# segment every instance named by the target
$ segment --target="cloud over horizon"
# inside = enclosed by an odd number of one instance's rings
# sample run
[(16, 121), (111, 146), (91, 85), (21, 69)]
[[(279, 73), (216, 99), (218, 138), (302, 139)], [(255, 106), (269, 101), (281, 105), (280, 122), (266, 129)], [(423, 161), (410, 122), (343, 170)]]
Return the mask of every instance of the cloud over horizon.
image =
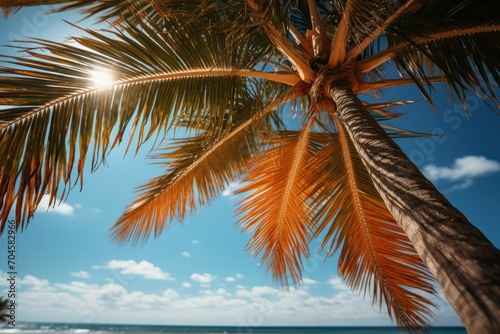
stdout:
[[(325, 296), (319, 296), (300, 288), (292, 288), (288, 291), (265, 285), (244, 287), (239, 286), (232, 290), (220, 287), (201, 290), (196, 293), (170, 287), (154, 292), (145, 292), (115, 283), (89, 283), (81, 281), (72, 281), (68, 283), (55, 283), (27, 274), (19, 280), (22, 291), (19, 295), (18, 302), (23, 305), (22, 321), (28, 320), (33, 321), (95, 322), (167, 324), (210, 325), (223, 325), (240, 326), (244, 330), (250, 330), (253, 326), (274, 325), (348, 325), (361, 320), (367, 325), (393, 325), (385, 314), (380, 314), (377, 307), (372, 307), (371, 299), (349, 291), (337, 276), (332, 276), (327, 283), (332, 286), (332, 294)], [(435, 301), (441, 308), (436, 312), (446, 315), (446, 322), (437, 325), (454, 325), (457, 320), (449, 305), (438, 299)], [(190, 284), (184, 281), (181, 287), (186, 287)]]

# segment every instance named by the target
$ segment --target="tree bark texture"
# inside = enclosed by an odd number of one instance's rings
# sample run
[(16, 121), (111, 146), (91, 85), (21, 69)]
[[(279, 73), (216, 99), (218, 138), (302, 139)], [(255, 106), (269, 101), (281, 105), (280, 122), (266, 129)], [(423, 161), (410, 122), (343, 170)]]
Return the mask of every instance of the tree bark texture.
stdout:
[(375, 185), (389, 210), (408, 236), (419, 255), (440, 284), (444, 294), (461, 319), (468, 332), (477, 334), (500, 333), (500, 251), (451, 204), (420, 171), (366, 110), (351, 88), (347, 81), (340, 81), (330, 85), (329, 92), (344, 125)]

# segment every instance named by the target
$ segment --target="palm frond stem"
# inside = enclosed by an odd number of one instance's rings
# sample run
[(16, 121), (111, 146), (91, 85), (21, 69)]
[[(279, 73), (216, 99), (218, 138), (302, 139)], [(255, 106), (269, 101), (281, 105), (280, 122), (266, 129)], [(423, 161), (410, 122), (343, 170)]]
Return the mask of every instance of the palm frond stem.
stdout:
[(420, 46), (436, 40), (460, 36), (462, 35), (492, 32), (496, 32), (500, 31), (500, 25), (493, 25), (489, 26), (471, 27), (462, 29), (458, 29), (432, 34), (427, 37), (417, 38), (411, 42), (405, 42), (391, 47), (361, 61), (357, 65), (360, 73), (366, 73), (378, 67), (391, 59), (395, 53), (413, 45)]
[[(375, 82), (363, 82), (359, 84), (359, 88), (355, 92), (359, 94), (377, 90), (400, 86), (407, 85), (415, 84), (415, 80), (410, 78), (403, 78), (401, 79), (390, 79), (382, 80)], [(434, 77), (425, 78), (425, 81), (430, 83), (437, 82), (442, 82), (446, 81), (446, 76), (436, 76)]]
[[(295, 67), (301, 79), (309, 84), (314, 79), (314, 73), (309, 64), (309, 63), (302, 53), (295, 49), (294, 45), (287, 37), (282, 35), (272, 24), (269, 20), (264, 20), (262, 24), (264, 29), (266, 32), (268, 37), (272, 42), (289, 60)], [(260, 16), (260, 7), (252, 0), (247, 0), (246, 2), (249, 8), (255, 12), (256, 14)]]
[(354, 59), (359, 55), (373, 42), (382, 35), (386, 28), (388, 26), (395, 20), (406, 13), (408, 9), (412, 7), (418, 0), (410, 0), (402, 6), (393, 14), (382, 24), (378, 25), (361, 43), (355, 45), (352, 49), (347, 52), (346, 59), (345, 61), (348, 62)]
[(315, 57), (323, 59), (328, 52), (326, 48), (326, 30), (317, 6), (316, 0), (307, 0), (310, 14), (311, 18), (312, 30), (312, 45)]
[(350, 1), (352, 0), (348, 0), (344, 8), (345, 9), (342, 15), (335, 34), (331, 44), (330, 51), (330, 55), (328, 60), (328, 64), (333, 67), (338, 66), (344, 62), (346, 54), (346, 48), (348, 40), (350, 11), (349, 8), (351, 8)]
[(314, 52), (311, 45), (306, 38), (294, 25), (290, 23), (288, 28), (292, 36), (296, 41), (299, 46), (303, 49), (310, 58), (311, 61), (314, 57)]

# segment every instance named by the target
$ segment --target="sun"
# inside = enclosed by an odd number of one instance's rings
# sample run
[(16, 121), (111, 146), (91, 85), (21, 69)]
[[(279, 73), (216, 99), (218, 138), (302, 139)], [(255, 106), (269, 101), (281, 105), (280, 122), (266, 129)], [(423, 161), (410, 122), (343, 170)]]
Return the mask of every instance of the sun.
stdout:
[(92, 84), (92, 86), (102, 88), (102, 87), (106, 87), (112, 85), (114, 81), (114, 76), (112, 72), (108, 69), (102, 68), (96, 68), (90, 72), (90, 80)]

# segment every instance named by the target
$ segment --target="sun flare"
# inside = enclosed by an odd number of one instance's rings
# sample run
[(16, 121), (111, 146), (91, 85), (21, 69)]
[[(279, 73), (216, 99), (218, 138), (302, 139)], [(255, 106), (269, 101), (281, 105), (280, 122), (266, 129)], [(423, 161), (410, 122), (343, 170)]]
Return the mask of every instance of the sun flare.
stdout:
[(112, 72), (110, 70), (101, 68), (97, 68), (90, 73), (90, 80), (93, 86), (96, 87), (106, 87), (112, 85), (114, 81), (114, 77)]

